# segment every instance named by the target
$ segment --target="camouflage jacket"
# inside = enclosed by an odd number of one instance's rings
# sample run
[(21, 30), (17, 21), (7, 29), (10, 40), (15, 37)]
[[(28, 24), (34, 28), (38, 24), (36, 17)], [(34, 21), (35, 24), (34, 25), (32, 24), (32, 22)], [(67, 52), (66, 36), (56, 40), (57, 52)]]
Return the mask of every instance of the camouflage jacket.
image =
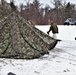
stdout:
[(57, 25), (51, 25), (49, 31), (52, 31), (52, 33), (58, 33), (58, 29)]

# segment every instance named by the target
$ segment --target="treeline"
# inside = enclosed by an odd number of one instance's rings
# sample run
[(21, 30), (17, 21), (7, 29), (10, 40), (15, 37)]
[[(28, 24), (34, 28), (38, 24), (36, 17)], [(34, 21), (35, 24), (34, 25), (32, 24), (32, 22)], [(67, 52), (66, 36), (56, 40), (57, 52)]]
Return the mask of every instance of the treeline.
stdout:
[[(59, 24), (63, 24), (64, 23), (64, 19), (65, 20), (68, 18), (75, 18), (76, 20), (76, 15), (75, 17), (76, 13), (76, 9), (75, 4), (71, 4), (70, 2), (67, 3), (62, 0), (53, 0), (53, 2), (50, 1), (50, 5), (52, 3), (54, 7), (53, 8), (48, 5), (46, 5), (43, 9), (43, 4), (41, 4), (39, 0), (34, 0), (31, 4), (30, 0), (26, 1), (25, 2), (26, 5), (20, 4), (19, 14), (27, 21), (32, 21), (35, 26), (36, 24), (39, 25), (49, 24), (49, 22), (47, 22), (52, 20), (56, 23)], [(5, 0), (1, 0), (0, 9), (0, 19), (1, 17), (1, 16), (9, 14), (11, 11), (11, 10), (8, 3), (7, 2), (8, 9), (6, 7), (4, 3), (5, 2), (6, 2)]]

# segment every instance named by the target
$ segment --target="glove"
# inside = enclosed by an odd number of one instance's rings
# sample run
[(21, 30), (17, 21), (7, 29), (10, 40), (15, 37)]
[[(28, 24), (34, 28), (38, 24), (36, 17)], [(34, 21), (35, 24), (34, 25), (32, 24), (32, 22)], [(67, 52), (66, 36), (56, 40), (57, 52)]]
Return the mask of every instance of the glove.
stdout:
[(48, 36), (49, 35), (49, 31), (47, 31)]

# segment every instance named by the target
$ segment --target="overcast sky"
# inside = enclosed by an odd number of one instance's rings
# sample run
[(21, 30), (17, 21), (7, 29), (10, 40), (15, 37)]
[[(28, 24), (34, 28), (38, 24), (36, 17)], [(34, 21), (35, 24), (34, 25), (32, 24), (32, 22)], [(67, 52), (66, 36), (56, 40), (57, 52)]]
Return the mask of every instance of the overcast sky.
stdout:
[[(46, 5), (47, 4), (51, 6), (52, 8), (53, 6), (51, 2), (54, 0), (39, 0), (41, 4)], [(16, 5), (22, 4), (20, 3), (27, 4), (25, 2), (29, 0), (14, 0)], [(76, 0), (64, 0), (62, 1), (70, 2), (74, 4), (76, 4)], [(10, 0), (5, 0), (8, 2), (10, 2)], [(33, 0), (30, 0), (31, 3)]]

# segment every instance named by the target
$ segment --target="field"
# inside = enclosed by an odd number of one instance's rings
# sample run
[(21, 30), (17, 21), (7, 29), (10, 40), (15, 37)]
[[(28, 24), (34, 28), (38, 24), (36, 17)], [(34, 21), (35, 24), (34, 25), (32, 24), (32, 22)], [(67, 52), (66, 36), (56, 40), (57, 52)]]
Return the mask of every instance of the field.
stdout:
[[(17, 75), (76, 75), (76, 39), (75, 41), (76, 33), (76, 26), (58, 26), (59, 30), (59, 34), (57, 35), (58, 39), (60, 39), (63, 41), (59, 42), (58, 43), (55, 48), (50, 51), (50, 54), (44, 55), (44, 56), (37, 59), (30, 60), (22, 59), (12, 59), (0, 58), (0, 75), (7, 75), (7, 73), (11, 72)], [(48, 31), (49, 27), (50, 26), (35, 26), (39, 29), (45, 33)], [(52, 35), (51, 31), (50, 33), (50, 37)]]

